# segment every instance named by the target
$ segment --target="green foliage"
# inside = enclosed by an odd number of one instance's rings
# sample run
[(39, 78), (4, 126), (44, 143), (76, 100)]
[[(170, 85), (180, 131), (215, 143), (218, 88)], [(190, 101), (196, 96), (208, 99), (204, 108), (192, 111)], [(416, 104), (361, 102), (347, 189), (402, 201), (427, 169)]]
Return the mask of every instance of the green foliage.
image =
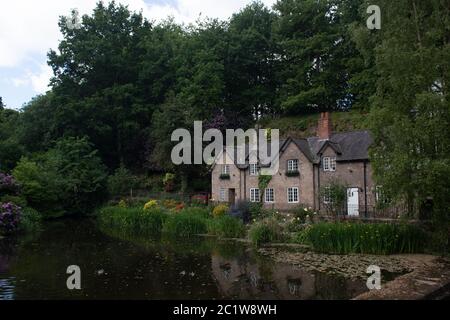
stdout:
[(264, 211), (263, 206), (261, 202), (250, 202), (248, 205), (249, 215), (250, 213), (250, 218), (254, 220), (256, 219), (260, 219), (263, 217), (264, 213)]
[(348, 81), (364, 67), (361, 63), (354, 63), (360, 59), (360, 55), (351, 39), (348, 25), (359, 20), (358, 8), (362, 1), (326, 1), (304, 0), (280, 0), (274, 6), (279, 18), (274, 22), (274, 36), (277, 40), (280, 52), (280, 66), (276, 73), (283, 81), (280, 92), (281, 107), (290, 114), (295, 114), (327, 109), (338, 110), (347, 109), (351, 104), (355, 90), (348, 85)]
[(32, 159), (22, 158), (13, 173), (21, 185), (22, 193), (30, 206), (39, 211), (49, 218), (66, 214), (85, 214), (94, 208), (104, 197), (104, 191), (106, 176), (105, 169), (92, 146), (85, 138), (67, 138), (58, 141), (54, 148), (41, 155), (37, 155)]
[(227, 205), (223, 204), (218, 204), (220, 205), (215, 206), (212, 212), (213, 217), (219, 217), (223, 216), (229, 212), (229, 207)]
[(39, 230), (42, 226), (42, 215), (38, 212), (32, 208), (28, 207), (25, 207), (22, 209), (22, 213), (19, 226), (19, 230), (25, 232), (35, 232)]
[(207, 219), (211, 217), (208, 209), (207, 208), (199, 207), (188, 207), (184, 209), (179, 213), (182, 213), (198, 217), (203, 219)]
[(343, 212), (347, 198), (347, 186), (340, 181), (336, 179), (332, 179), (328, 184), (320, 188), (319, 193), (321, 200), (324, 201), (324, 198), (327, 197), (329, 201), (328, 203), (323, 203), (323, 205), (326, 209), (328, 213), (333, 215), (337, 215)]
[(169, 192), (173, 191), (175, 180), (175, 174), (171, 173), (166, 173), (163, 179), (163, 183), (165, 191), (168, 192)]
[(137, 177), (131, 174), (131, 172), (122, 165), (111, 175), (108, 177), (107, 184), (107, 188), (110, 196), (118, 196), (128, 194), (130, 194), (132, 189), (137, 186)]
[(361, 41), (361, 45), (365, 50), (374, 52), (376, 61), (377, 91), (373, 97), (369, 121), (374, 140), (374, 144), (370, 154), (377, 183), (383, 186), (384, 191), (395, 200), (405, 201), (410, 206), (410, 213), (417, 213), (423, 203), (432, 199), (433, 205), (433, 219), (437, 230), (442, 227), (442, 232), (447, 232), (450, 221), (449, 211), (450, 202), (450, 136), (447, 131), (450, 126), (449, 91), (450, 75), (448, 71), (450, 58), (449, 48), (448, 27), (449, 8), (447, 3), (438, 0), (422, 1), (392, 1), (384, 0), (378, 3), (391, 17), (385, 20), (377, 41)]
[(321, 252), (343, 254), (352, 253), (375, 254), (413, 253), (422, 252), (426, 245), (426, 236), (423, 230), (416, 226), (404, 224), (385, 224), (379, 223), (373, 224), (353, 223), (319, 223), (311, 226), (307, 233), (307, 239), (312, 245), (315, 250)]
[(190, 237), (199, 234), (206, 234), (207, 230), (206, 220), (198, 216), (187, 213), (171, 214), (164, 225), (163, 232), (169, 235), (176, 237)]
[(22, 208), (24, 208), (27, 206), (27, 202), (25, 198), (23, 196), (9, 195), (2, 195), (4, 196), (0, 196), (0, 203), (5, 203), (9, 202), (13, 203), (18, 206)]
[(163, 225), (167, 218), (167, 215), (164, 210), (157, 208), (145, 211), (141, 208), (124, 208), (113, 206), (115, 207), (105, 207), (100, 209), (97, 214), (98, 220), (101, 226), (115, 229), (119, 229), (144, 234), (157, 235), (161, 233)]
[(293, 219), (298, 222), (302, 224), (306, 222), (306, 218), (308, 217), (312, 219), (313, 219), (313, 216), (317, 214), (311, 207), (308, 207), (301, 205), (297, 207), (292, 211), (293, 215)]
[(258, 178), (258, 185), (259, 191), (260, 189), (262, 193), (261, 196), (261, 202), (264, 198), (264, 194), (265, 190), (270, 182), (272, 178), (272, 176), (270, 175), (259, 175)]
[(217, 218), (208, 221), (208, 233), (214, 235), (224, 238), (238, 238), (244, 235), (245, 231), (245, 228), (241, 220), (228, 215), (224, 215)]
[(249, 233), (249, 237), (251, 241), (254, 245), (259, 246), (266, 243), (278, 242), (283, 240), (284, 236), (281, 228), (277, 221), (273, 219), (264, 219), (253, 224), (250, 228)]

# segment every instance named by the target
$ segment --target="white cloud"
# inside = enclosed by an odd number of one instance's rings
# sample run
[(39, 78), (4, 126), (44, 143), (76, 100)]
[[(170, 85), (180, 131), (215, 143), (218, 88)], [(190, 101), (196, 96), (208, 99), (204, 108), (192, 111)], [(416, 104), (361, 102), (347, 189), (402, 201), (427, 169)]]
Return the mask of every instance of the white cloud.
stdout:
[[(31, 86), (34, 92), (41, 93), (46, 92), (49, 80), (52, 74), (50, 69), (46, 64), (46, 54), (50, 48), (56, 49), (61, 36), (58, 25), (58, 20), (61, 15), (69, 15), (71, 9), (76, 8), (81, 15), (91, 13), (98, 0), (15, 0), (11, 1), (2, 1), (0, 8), (0, 68), (17, 69), (23, 70), (23, 76), (7, 79), (15, 87)], [(128, 5), (131, 10), (138, 11), (142, 10), (144, 16), (150, 20), (160, 21), (172, 15), (177, 22), (192, 23), (196, 21), (199, 16), (226, 19), (253, 0), (160, 0), (156, 2), (152, 0), (116, 0), (117, 3)], [(271, 6), (277, 0), (262, 0), (266, 5)], [(30, 68), (34, 70), (37, 64), (39, 69), (37, 72), (29, 72)], [(108, 4), (109, 0), (103, 1)]]
[(15, 87), (18, 88), (18, 87), (31, 86), (34, 92), (39, 94), (44, 93), (49, 89), (49, 80), (52, 75), (52, 71), (50, 67), (45, 64), (40, 64), (38, 72), (33, 72), (27, 69), (24, 73), (22, 77), (14, 77), (8, 81)]
[[(17, 0), (13, 1), (2, 1), (0, 13), (0, 67), (15, 67), (34, 54), (42, 56), (51, 48), (56, 48), (58, 41), (61, 37), (57, 23), (60, 15), (68, 15), (72, 8), (77, 8), (81, 14), (91, 13), (96, 4), (97, 0)], [(127, 5), (133, 10), (142, 10), (144, 15), (150, 19), (161, 20), (172, 14), (177, 22), (194, 22), (199, 15), (226, 19), (245, 5), (251, 2), (250, 0), (228, 0), (224, 1), (210, 0), (175, 0), (165, 3), (157, 3), (141, 0), (118, 0), (117, 2)], [(270, 7), (276, 0), (264, 0)]]

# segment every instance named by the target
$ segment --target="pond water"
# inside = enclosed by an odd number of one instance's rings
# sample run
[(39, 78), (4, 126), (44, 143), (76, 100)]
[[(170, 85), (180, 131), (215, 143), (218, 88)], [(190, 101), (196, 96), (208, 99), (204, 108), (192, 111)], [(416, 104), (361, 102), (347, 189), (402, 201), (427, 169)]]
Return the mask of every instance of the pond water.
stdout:
[[(311, 273), (286, 264), (276, 263), (260, 255), (251, 247), (235, 242), (219, 241), (213, 238), (200, 238), (177, 240), (164, 238), (156, 240), (145, 237), (99, 230), (95, 222), (89, 219), (77, 220), (69, 220), (49, 222), (39, 234), (16, 238), (0, 239), (0, 300), (5, 299), (347, 299), (365, 291), (365, 284), (361, 281), (355, 281), (319, 273)], [(68, 290), (66, 286), (67, 275), (66, 270), (69, 265), (78, 265), (81, 270), (81, 290)]]

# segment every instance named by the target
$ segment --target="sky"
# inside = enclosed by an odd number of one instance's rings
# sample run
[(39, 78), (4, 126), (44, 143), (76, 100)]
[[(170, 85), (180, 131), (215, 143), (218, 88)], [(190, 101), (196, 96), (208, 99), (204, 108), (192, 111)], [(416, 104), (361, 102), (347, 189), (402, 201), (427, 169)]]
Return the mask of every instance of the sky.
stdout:
[[(48, 85), (52, 72), (46, 62), (49, 49), (57, 49), (58, 41), (62, 38), (58, 26), (58, 20), (61, 15), (68, 16), (72, 9), (77, 9), (80, 15), (91, 13), (96, 4), (97, 0), (0, 0), (0, 95), (8, 108), (19, 109), (34, 96), (45, 93), (49, 89)], [(128, 5), (131, 10), (138, 11), (142, 10), (144, 16), (151, 20), (160, 21), (172, 15), (177, 22), (193, 23), (199, 16), (226, 19), (253, 0), (116, 0), (116, 3)], [(268, 6), (272, 6), (277, 0), (261, 0)], [(104, 0), (105, 4), (110, 0)]]

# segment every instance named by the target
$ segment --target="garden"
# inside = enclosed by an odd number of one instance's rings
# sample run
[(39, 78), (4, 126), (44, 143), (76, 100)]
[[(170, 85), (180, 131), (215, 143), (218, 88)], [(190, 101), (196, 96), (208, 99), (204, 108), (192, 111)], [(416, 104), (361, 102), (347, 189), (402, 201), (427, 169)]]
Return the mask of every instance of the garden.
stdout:
[(101, 227), (125, 230), (131, 232), (153, 236), (158, 236), (162, 234), (177, 237), (211, 236), (248, 242), (257, 247), (276, 243), (298, 245), (319, 253), (342, 254), (376, 254), (383, 255), (401, 253), (413, 253), (424, 252), (427, 247), (427, 238), (426, 233), (421, 227), (406, 222), (386, 223), (340, 222), (326, 222), (321, 214), (314, 212), (311, 208), (300, 206), (289, 212), (282, 213), (276, 210), (263, 208), (261, 204), (244, 202), (238, 203), (239, 210), (232, 210), (225, 204), (208, 205), (196, 204), (187, 205), (182, 202), (172, 199), (159, 200), (153, 199), (145, 203), (141, 202), (121, 200), (114, 205), (109, 205), (98, 210), (97, 215)]

